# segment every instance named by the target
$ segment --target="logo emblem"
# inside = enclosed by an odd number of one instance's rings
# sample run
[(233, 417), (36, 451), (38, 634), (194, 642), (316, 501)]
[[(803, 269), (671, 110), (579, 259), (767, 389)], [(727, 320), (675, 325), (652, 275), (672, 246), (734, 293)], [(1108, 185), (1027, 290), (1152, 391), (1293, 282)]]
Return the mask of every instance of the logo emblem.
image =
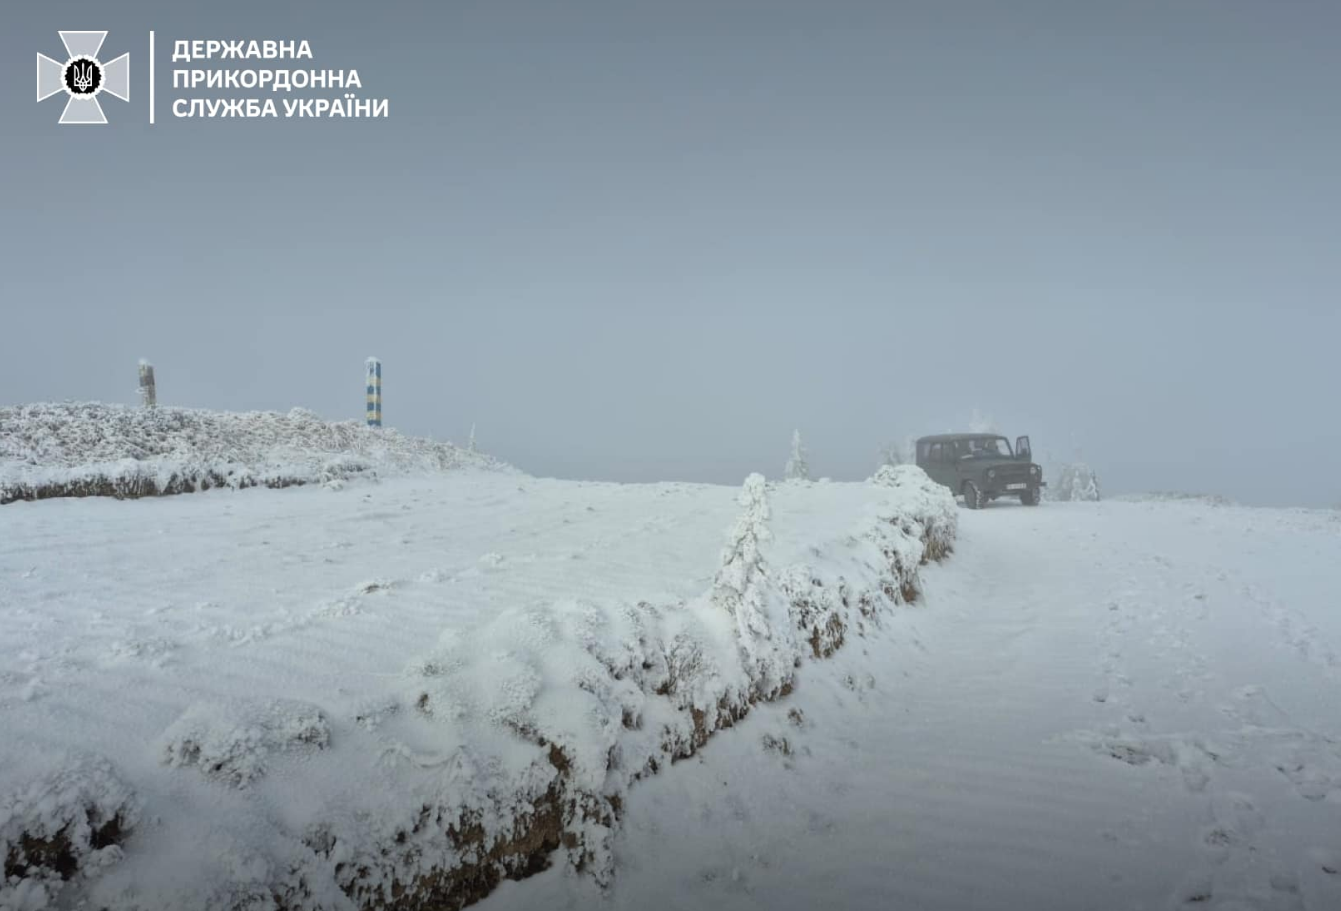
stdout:
[(66, 49), (68, 59), (63, 63), (41, 54), (37, 53), (37, 101), (41, 102), (63, 91), (69, 99), (58, 123), (65, 124), (106, 124), (107, 120), (97, 97), (104, 93), (129, 102), (129, 53), (124, 54), (106, 63), (100, 61), (98, 56), (107, 31), (60, 31), (59, 35)]

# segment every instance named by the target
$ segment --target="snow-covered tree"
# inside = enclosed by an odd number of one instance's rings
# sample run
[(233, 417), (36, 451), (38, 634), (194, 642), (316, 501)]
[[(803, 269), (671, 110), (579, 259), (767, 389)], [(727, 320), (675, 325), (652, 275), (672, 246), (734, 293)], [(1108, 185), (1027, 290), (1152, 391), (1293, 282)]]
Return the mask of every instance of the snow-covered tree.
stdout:
[(747, 477), (737, 500), (742, 510), (728, 536), (728, 543), (721, 553), (721, 566), (714, 582), (714, 599), (734, 615), (746, 594), (746, 590), (757, 574), (762, 571), (762, 553), (759, 545), (771, 537), (768, 525), (771, 515), (767, 497), (766, 481), (761, 474), (754, 473)]
[(802, 439), (799, 430), (795, 430), (793, 435), (792, 442), (791, 454), (786, 464), (784, 476), (787, 480), (809, 480), (810, 474), (806, 451), (802, 443)]
[(1098, 501), (1100, 497), (1100, 490), (1097, 477), (1091, 467), (1085, 463), (1078, 461), (1062, 465), (1058, 470), (1056, 478), (1049, 483), (1051, 498), (1060, 501)]
[(763, 697), (775, 694), (790, 680), (792, 664), (789, 639), (790, 619), (787, 599), (779, 597), (764, 560), (761, 545), (772, 537), (768, 527), (770, 516), (766, 483), (762, 474), (754, 473), (747, 478), (737, 501), (743, 508), (728, 536), (728, 542), (721, 555), (721, 565), (713, 581), (711, 600), (734, 619), (739, 636), (739, 647), (753, 686)]
[(476, 425), (472, 423), (470, 430), (467, 449), (471, 453), (476, 453)]

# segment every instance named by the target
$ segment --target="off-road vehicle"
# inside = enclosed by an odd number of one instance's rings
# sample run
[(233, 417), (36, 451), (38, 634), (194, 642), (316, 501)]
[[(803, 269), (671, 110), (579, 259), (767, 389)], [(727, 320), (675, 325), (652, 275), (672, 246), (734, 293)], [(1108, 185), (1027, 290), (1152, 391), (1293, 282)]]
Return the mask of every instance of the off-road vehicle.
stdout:
[(975, 433), (958, 433), (923, 437), (916, 442), (916, 463), (935, 481), (948, 487), (956, 494), (962, 494), (967, 508), (978, 509), (1001, 496), (1018, 497), (1024, 505), (1034, 506), (1039, 504), (1043, 485), (1041, 467), (1031, 461), (1031, 447), (1027, 436), (1018, 437), (1013, 450), (1007, 438), (995, 434)]

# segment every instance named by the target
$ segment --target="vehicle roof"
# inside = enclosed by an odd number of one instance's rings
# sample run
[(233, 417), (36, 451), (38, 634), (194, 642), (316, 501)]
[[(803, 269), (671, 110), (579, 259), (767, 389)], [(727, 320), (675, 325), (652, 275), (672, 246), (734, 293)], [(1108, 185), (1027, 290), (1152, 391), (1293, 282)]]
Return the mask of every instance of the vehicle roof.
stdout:
[(916, 443), (930, 443), (950, 441), (964, 439), (1005, 438), (1003, 434), (995, 433), (974, 433), (967, 432), (963, 433), (953, 433), (925, 436), (918, 439)]

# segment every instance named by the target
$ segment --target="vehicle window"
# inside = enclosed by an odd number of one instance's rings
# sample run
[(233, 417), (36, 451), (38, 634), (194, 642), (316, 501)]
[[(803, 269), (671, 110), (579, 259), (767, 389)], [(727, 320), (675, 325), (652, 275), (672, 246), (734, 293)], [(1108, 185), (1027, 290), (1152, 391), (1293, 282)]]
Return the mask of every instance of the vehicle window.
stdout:
[(931, 444), (929, 451), (929, 459), (933, 461), (939, 461), (943, 459), (943, 449), (941, 443)]
[(977, 438), (965, 441), (967, 447), (962, 454), (985, 457), (1011, 457), (1012, 453), (1009, 443), (1005, 438), (997, 437), (993, 438)]

